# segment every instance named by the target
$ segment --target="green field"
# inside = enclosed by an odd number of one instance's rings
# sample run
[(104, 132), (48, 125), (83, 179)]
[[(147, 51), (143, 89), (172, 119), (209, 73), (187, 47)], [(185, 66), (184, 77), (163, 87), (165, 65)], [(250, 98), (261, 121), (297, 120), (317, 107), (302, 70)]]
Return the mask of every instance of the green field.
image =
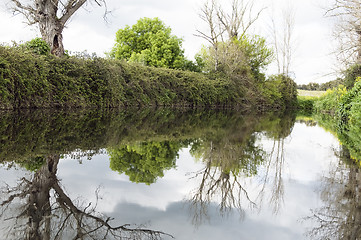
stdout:
[(319, 97), (323, 95), (323, 94), (327, 92), (325, 91), (316, 91), (302, 90), (298, 89), (297, 92), (298, 90), (298, 96), (304, 96)]

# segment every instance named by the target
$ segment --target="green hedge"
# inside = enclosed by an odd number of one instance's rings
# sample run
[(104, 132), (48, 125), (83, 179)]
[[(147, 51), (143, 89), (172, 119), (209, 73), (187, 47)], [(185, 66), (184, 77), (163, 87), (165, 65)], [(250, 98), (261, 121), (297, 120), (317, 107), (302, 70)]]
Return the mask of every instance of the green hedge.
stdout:
[(296, 86), (291, 79), (280, 76), (275, 76), (266, 81), (257, 82), (250, 74), (240, 73), (236, 79), (220, 74), (208, 74), (162, 68), (147, 67), (139, 64), (132, 64), (117, 60), (107, 59), (86, 55), (58, 58), (46, 53), (40, 55), (32, 48), (21, 45), (12, 47), (6, 46), (0, 46), (0, 109), (41, 108), (110, 107), (135, 106), (176, 106), (199, 107), (227, 107), (248, 109), (253, 111), (284, 110), (295, 105), (296, 93)]
[(341, 85), (339, 87), (332, 90), (327, 90), (327, 93), (318, 99), (315, 103), (315, 109), (317, 113), (328, 113), (330, 117), (328, 121), (323, 121), (328, 118), (324, 116), (317, 118), (321, 119), (320, 123), (328, 122), (326, 128), (331, 129), (332, 132), (336, 134), (341, 143), (349, 150), (351, 158), (356, 162), (361, 163), (361, 113), (361, 82), (357, 78), (354, 85), (350, 90), (346, 90), (346, 88)]
[(237, 105), (241, 103), (242, 97), (239, 88), (232, 82), (224, 78), (213, 78), (199, 73), (159, 68), (154, 68), (131, 64), (116, 60), (111, 60), (95, 57), (73, 57), (57, 58), (50, 55), (37, 55), (20, 47), (12, 47), (0, 46), (0, 108), (4, 109), (25, 108), (64, 107), (101, 107), (134, 106), (215, 106)]

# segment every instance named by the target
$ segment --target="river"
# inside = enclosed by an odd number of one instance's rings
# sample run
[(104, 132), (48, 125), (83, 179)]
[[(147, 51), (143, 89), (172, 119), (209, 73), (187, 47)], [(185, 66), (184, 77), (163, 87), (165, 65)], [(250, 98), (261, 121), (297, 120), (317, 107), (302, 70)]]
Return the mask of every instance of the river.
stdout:
[(251, 115), (236, 111), (222, 110), (127, 109), (122, 110), (2, 112), (0, 119), (0, 147), (1, 213), (0, 234), (5, 239), (111, 239), (126, 237), (133, 239), (231, 239), (356, 239), (360, 237), (360, 191), (358, 185), (360, 175), (358, 166), (352, 162), (348, 153), (333, 134), (311, 119), (294, 115)]

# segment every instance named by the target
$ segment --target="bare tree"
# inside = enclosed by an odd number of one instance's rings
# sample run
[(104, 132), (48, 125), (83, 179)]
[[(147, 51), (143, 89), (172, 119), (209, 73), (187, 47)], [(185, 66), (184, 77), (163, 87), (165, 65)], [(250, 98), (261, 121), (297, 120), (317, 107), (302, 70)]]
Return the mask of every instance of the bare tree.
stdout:
[(217, 17), (217, 5), (216, 0), (206, 1), (205, 3), (201, 9), (201, 13), (199, 15), (202, 20), (207, 23), (209, 29), (209, 33), (205, 33), (199, 30), (196, 30), (197, 32), (196, 36), (201, 37), (208, 41), (211, 45), (214, 51), (214, 70), (217, 71), (219, 63), (218, 51), (218, 47), (220, 40), (221, 37), (225, 30), (221, 28), (221, 26)]
[[(33, 0), (29, 1), (21, 0), (10, 0), (11, 5), (10, 7), (13, 12), (22, 14), (27, 20), (29, 25), (37, 24), (43, 39), (50, 46), (52, 54), (56, 56), (62, 56), (64, 53), (63, 38), (62, 33), (69, 19), (85, 4), (91, 0)], [(93, 0), (97, 5), (106, 7), (106, 0)]]
[(264, 8), (255, 12), (255, 0), (232, 0), (230, 13), (221, 5), (215, 0), (208, 0), (201, 9), (200, 18), (207, 24), (208, 32), (197, 30), (196, 36), (203, 38), (209, 42), (214, 52), (214, 70), (217, 71), (220, 63), (220, 58), (230, 52), (228, 49), (219, 47), (220, 43), (225, 43), (226, 41), (228, 45), (232, 44), (232, 40), (237, 39), (245, 35), (252, 25), (256, 22)]
[[(127, 224), (117, 226), (113, 226), (111, 222), (112, 218), (108, 217), (96, 212), (97, 203), (94, 204), (90, 203), (83, 207), (78, 206), (64, 191), (59, 182), (56, 175), (60, 157), (57, 153), (47, 157), (44, 165), (36, 172), (31, 180), (23, 178), (16, 187), (8, 187), (2, 191), (2, 196), (3, 200), (0, 204), (0, 217), (8, 221), (13, 220), (12, 226), (9, 230), (7, 238), (16, 239), (26, 239), (30, 240), (51, 239), (159, 239), (163, 236), (171, 236), (165, 233)], [(98, 199), (98, 191), (95, 191)]]
[[(294, 49), (294, 37), (295, 13), (294, 8), (289, 4), (286, 8), (282, 9), (282, 13), (278, 13), (273, 12), (271, 19), (272, 24), (271, 27), (271, 35), (273, 39), (273, 44), (275, 52), (275, 56), (277, 65), (278, 74), (282, 74), (289, 77), (290, 71), (290, 67), (291, 67)], [(281, 22), (277, 22), (276, 19), (281, 19)], [(278, 17), (281, 14), (282, 18)]]
[(336, 38), (339, 42), (338, 48), (336, 53), (338, 58), (341, 62), (347, 66), (351, 64), (361, 64), (361, 1), (357, 0), (334, 0), (333, 4), (326, 12), (326, 16), (335, 18), (335, 27), (334, 34)]
[(233, 0), (231, 6), (231, 13), (227, 14), (223, 8), (219, 6), (218, 9), (217, 16), (224, 29), (226, 30), (229, 39), (233, 39), (236, 38), (241, 37), (246, 34), (248, 30), (257, 20), (264, 9), (263, 7), (261, 10), (255, 12), (254, 9), (255, 1)]

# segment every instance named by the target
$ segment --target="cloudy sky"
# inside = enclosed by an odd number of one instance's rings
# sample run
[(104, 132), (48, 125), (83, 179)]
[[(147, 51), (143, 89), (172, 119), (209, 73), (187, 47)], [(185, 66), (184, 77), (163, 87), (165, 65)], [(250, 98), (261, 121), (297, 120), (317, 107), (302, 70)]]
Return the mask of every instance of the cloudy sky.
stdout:
[[(78, 12), (71, 20), (64, 31), (64, 42), (65, 48), (73, 52), (82, 51), (95, 52), (101, 56), (112, 48), (114, 44), (115, 34), (118, 29), (123, 28), (127, 25), (133, 25), (140, 17), (158, 17), (167, 25), (171, 27), (175, 35), (183, 38), (183, 47), (188, 58), (192, 59), (205, 41), (195, 36), (196, 29), (205, 30), (204, 24), (198, 15), (200, 7), (205, 0), (185, 0), (181, 1), (169, 0), (134, 0), (130, 1), (120, 0), (108, 0), (108, 9), (112, 11), (108, 18), (108, 22), (103, 21), (104, 9), (100, 8), (93, 4), (89, 4)], [(258, 0), (259, 4), (266, 8), (252, 32), (266, 37), (270, 32), (270, 16), (275, 12), (274, 16), (282, 16), (279, 11), (292, 3), (295, 12), (294, 44), (295, 48), (291, 69), (296, 78), (296, 82), (300, 84), (311, 82), (323, 82), (334, 79), (335, 60), (332, 54), (334, 47), (332, 43), (332, 24), (330, 19), (324, 17), (325, 8), (333, 0)], [(6, 6), (9, 0), (0, 0), (0, 43), (10, 43), (13, 39), (17, 42), (29, 40), (40, 35), (35, 26), (31, 27), (27, 26), (21, 15), (13, 16)], [(270, 67), (268, 74), (275, 73), (275, 67)], [(231, 0), (222, 0), (225, 7)]]

